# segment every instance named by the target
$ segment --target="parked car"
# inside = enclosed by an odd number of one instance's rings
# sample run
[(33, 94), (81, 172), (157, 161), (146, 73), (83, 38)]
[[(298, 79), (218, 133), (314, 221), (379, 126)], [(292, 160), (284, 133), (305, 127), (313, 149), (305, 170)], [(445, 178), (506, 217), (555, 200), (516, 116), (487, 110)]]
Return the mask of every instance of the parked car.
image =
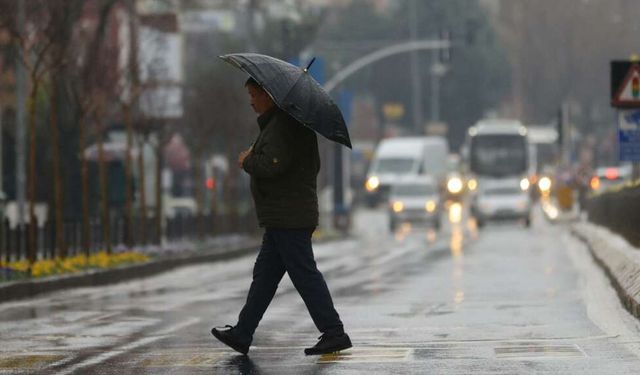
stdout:
[(516, 178), (512, 179), (508, 179), (489, 181), (480, 184), (476, 194), (471, 203), (471, 214), (476, 220), (478, 227), (482, 227), (490, 220), (523, 220), (528, 228), (531, 224), (531, 199), (527, 190), (520, 186), (520, 180)]
[(625, 165), (619, 166), (600, 167), (596, 169), (595, 173), (591, 178), (590, 183), (591, 190), (597, 192), (602, 191), (612, 186), (631, 180), (632, 176), (632, 167), (629, 163)]
[(428, 223), (439, 229), (441, 225), (441, 201), (438, 186), (435, 180), (429, 176), (413, 176), (396, 181), (391, 187), (389, 199), (389, 229), (394, 232), (398, 225), (403, 222), (419, 222)]

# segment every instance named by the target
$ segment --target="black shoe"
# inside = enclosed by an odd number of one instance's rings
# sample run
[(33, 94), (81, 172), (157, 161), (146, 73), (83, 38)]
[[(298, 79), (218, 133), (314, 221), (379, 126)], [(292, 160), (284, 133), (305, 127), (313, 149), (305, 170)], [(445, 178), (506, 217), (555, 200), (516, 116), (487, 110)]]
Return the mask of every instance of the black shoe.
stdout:
[(330, 335), (324, 334), (319, 337), (319, 342), (314, 346), (310, 348), (304, 349), (305, 355), (318, 355), (331, 353), (336, 352), (347, 349), (353, 347), (349, 337), (346, 333), (344, 333), (340, 335)]
[(235, 327), (228, 325), (221, 328), (227, 328), (229, 329), (222, 330), (217, 327), (212, 328), (211, 333), (220, 341), (226, 345), (239, 352), (245, 355), (249, 352), (250, 343), (242, 339), (237, 331)]

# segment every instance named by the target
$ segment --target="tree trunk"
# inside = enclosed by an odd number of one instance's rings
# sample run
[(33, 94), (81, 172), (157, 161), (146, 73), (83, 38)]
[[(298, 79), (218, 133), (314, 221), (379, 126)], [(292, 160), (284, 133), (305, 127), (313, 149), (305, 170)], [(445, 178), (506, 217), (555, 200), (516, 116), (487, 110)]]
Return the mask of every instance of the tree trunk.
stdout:
[(161, 245), (163, 234), (162, 227), (164, 215), (163, 216), (162, 185), (163, 151), (164, 139), (163, 129), (162, 128), (158, 130), (158, 140), (156, 150), (156, 173), (155, 178), (156, 210), (155, 220), (156, 232), (156, 238), (155, 240), (157, 245)]
[(133, 197), (132, 180), (133, 182), (132, 169), (133, 163), (131, 155), (133, 144), (133, 126), (130, 106), (126, 105), (124, 108), (125, 122), (127, 137), (125, 161), (125, 185), (126, 201), (125, 205), (126, 225), (126, 230), (125, 243), (127, 247), (133, 247), (133, 211), (132, 207), (133, 203)]
[(90, 253), (90, 229), (89, 196), (88, 171), (88, 163), (85, 156), (86, 142), (86, 117), (82, 116), (80, 121), (79, 142), (79, 149), (81, 168), (81, 188), (82, 210), (82, 238), (81, 240), (83, 253), (88, 257)]
[(101, 197), (103, 218), (103, 226), (102, 224), (104, 241), (107, 253), (111, 253), (110, 221), (110, 209), (109, 204), (107, 167), (105, 159), (103, 144), (104, 131), (101, 124), (100, 127), (100, 133), (98, 139), (99, 167)]
[(64, 238), (63, 205), (62, 181), (60, 167), (59, 132), (58, 125), (57, 88), (54, 80), (52, 85), (50, 97), (50, 112), (52, 152), (54, 194), (55, 226), (55, 234), (58, 253), (57, 255), (64, 259), (67, 255), (67, 245)]
[(141, 138), (139, 142), (138, 153), (139, 184), (140, 208), (140, 214), (141, 224), (138, 228), (140, 239), (140, 244), (147, 244), (146, 235), (146, 229), (148, 214), (147, 215), (146, 194), (146, 186), (145, 181), (146, 177), (144, 161), (144, 153), (145, 139), (141, 134)]
[(193, 167), (194, 169), (194, 181), (196, 197), (197, 209), (197, 234), (198, 238), (202, 238), (204, 233), (204, 192), (205, 188), (204, 183), (202, 165), (201, 161), (202, 159), (202, 147), (198, 146), (193, 159), (194, 163)]
[(214, 168), (212, 177), (214, 182), (213, 187), (210, 192), (211, 198), (210, 205), (211, 203), (210, 209), (211, 215), (210, 213), (211, 220), (210, 225), (210, 233), (214, 236), (216, 232), (217, 228), (217, 224), (216, 215), (218, 210), (217, 203), (217, 191), (219, 182), (216, 177)]
[(29, 135), (30, 139), (29, 150), (28, 192), (29, 206), (29, 220), (28, 243), (28, 259), (31, 266), (36, 261), (37, 255), (36, 243), (37, 239), (37, 222), (35, 214), (36, 192), (36, 104), (37, 93), (39, 85), (37, 79), (32, 79), (32, 86), (29, 99), (29, 105), (28, 110), (29, 114)]

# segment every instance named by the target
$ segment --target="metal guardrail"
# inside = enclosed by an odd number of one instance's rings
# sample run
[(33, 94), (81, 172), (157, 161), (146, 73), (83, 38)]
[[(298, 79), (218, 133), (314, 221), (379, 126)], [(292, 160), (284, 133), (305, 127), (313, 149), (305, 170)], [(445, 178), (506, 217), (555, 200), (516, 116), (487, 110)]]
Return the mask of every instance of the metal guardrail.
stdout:
[(629, 241), (633, 246), (640, 247), (640, 185), (634, 184), (618, 189), (608, 191), (589, 197), (587, 201), (587, 211), (589, 220), (594, 223), (605, 227), (621, 235)]
[[(176, 241), (202, 239), (228, 233), (245, 233), (254, 231), (258, 225), (253, 211), (242, 215), (204, 215), (200, 216), (180, 215), (165, 220), (163, 227), (162, 240), (171, 242)], [(12, 227), (5, 221), (0, 238), (0, 261), (9, 262), (28, 259), (28, 242), (29, 224)], [(53, 221), (48, 221), (42, 226), (38, 226), (37, 230), (36, 251), (36, 259), (52, 259), (60, 255), (56, 240), (55, 228)], [(155, 223), (155, 217), (142, 218), (134, 217), (130, 248), (160, 243)], [(63, 233), (65, 242), (67, 246), (67, 256), (73, 256), (83, 253), (82, 240), (82, 221), (65, 221)], [(102, 219), (98, 218), (92, 218), (89, 224), (89, 254), (106, 250), (107, 241), (104, 236)], [(110, 223), (110, 242), (112, 247), (126, 246), (128, 236), (124, 217), (113, 217)]]

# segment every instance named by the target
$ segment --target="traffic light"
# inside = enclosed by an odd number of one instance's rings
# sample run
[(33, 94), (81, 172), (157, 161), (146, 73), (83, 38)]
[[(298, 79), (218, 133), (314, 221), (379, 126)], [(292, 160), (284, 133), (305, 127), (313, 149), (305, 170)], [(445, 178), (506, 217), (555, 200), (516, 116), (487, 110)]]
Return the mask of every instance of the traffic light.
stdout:
[(206, 179), (206, 185), (207, 189), (212, 190), (214, 190), (216, 186), (216, 183), (214, 178), (212, 177), (210, 177)]

